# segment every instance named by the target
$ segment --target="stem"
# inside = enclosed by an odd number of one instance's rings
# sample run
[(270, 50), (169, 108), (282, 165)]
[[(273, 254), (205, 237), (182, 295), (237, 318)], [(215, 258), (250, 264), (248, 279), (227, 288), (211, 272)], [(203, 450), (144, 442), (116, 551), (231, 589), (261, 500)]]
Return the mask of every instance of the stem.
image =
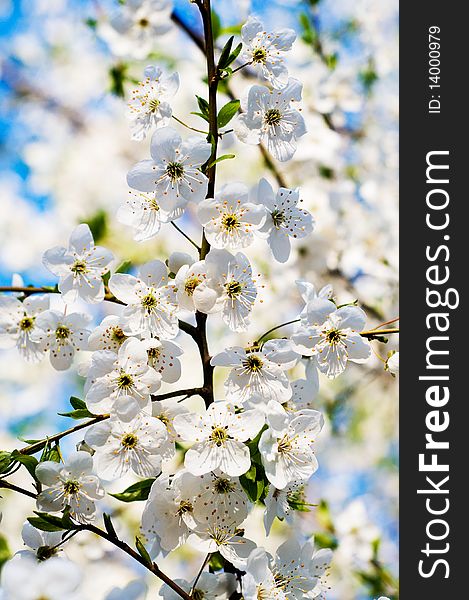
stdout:
[(8, 489), (29, 497), (34, 499), (38, 496), (34, 493), (19, 487), (4, 480), (0, 480), (0, 488)]
[(399, 316), (398, 318), (397, 316), (396, 318), (389, 320), (380, 324), (375, 327), (375, 329), (378, 329), (387, 325), (393, 324), (394, 323), (400, 320)]
[(86, 530), (91, 532), (112, 544), (120, 549), (155, 575), (165, 583), (184, 600), (191, 600), (191, 596), (186, 592), (177, 584), (171, 579), (153, 562), (150, 564), (136, 551), (125, 542), (111, 535), (107, 532), (91, 524), (79, 526), (80, 531)]
[(260, 343), (262, 339), (271, 333), (285, 326), (300, 322), (299, 318), (283, 323), (272, 328), (267, 331), (258, 338), (257, 343)]
[(233, 70), (231, 74), (232, 75), (237, 72), (248, 66), (252, 64), (252, 61), (249, 61), (238, 67)]
[(359, 334), (363, 337), (369, 338), (371, 339), (375, 337), (376, 336), (380, 336), (384, 334), (390, 334), (399, 333), (401, 329), (397, 328), (391, 328), (389, 329), (378, 329), (362, 332)]
[(171, 223), (173, 227), (187, 239), (197, 250), (200, 254), (201, 249), (196, 242), (195, 242), (180, 228), (172, 221)]
[(164, 394), (156, 395), (151, 396), (152, 401), (159, 401), (171, 398), (182, 396), (186, 396), (186, 398), (196, 395), (203, 395), (204, 391), (204, 388), (189, 388), (191, 389), (186, 389), (169, 392)]
[(174, 115), (172, 115), (172, 118), (182, 125), (188, 129), (201, 134), (207, 135), (207, 132), (192, 127), (187, 124)]
[(209, 561), (212, 553), (208, 553), (204, 560), (203, 564), (202, 564), (196, 577), (191, 587), (190, 592), (190, 596), (192, 597), (197, 584), (200, 578), (205, 567)]

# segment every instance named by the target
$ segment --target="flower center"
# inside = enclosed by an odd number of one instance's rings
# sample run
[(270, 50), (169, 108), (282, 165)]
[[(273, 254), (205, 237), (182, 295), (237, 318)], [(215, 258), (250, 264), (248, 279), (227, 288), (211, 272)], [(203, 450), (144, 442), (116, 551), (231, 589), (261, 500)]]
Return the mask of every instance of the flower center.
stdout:
[(213, 488), (216, 494), (227, 494), (234, 491), (235, 489), (235, 485), (227, 479), (222, 478), (218, 478), (214, 481)]
[(226, 426), (221, 426), (217, 427), (212, 425), (212, 431), (210, 435), (210, 439), (217, 447), (221, 447), (230, 437), (227, 430), (229, 428)]
[(184, 285), (184, 290), (187, 295), (191, 297), (192, 297), (196, 288), (201, 282), (201, 280), (196, 276), (192, 276), (185, 280)]
[(42, 562), (58, 554), (58, 550), (57, 548), (53, 548), (49, 546), (42, 546), (37, 549), (36, 554), (37, 559)]
[(233, 232), (235, 230), (239, 229), (240, 225), (240, 222), (238, 218), (235, 214), (227, 214), (223, 216), (222, 221), (221, 223), (224, 229), (229, 232)]
[(112, 340), (120, 344), (121, 343), (126, 339), (126, 336), (120, 327), (117, 326), (112, 329), (112, 333), (111, 336)]
[(257, 63), (261, 63), (265, 62), (267, 54), (265, 49), (263, 48), (255, 48), (252, 53), (252, 56), (253, 62)]
[(150, 25), (150, 21), (149, 20), (145, 18), (141, 18), (138, 22), (138, 25), (143, 28), (145, 28), (149, 26)]
[(336, 329), (332, 329), (326, 332), (325, 333), (326, 341), (332, 345), (335, 345), (341, 342), (341, 339), (345, 336), (340, 332), (341, 331)]
[(272, 219), (275, 227), (279, 227), (284, 223), (285, 219), (285, 213), (282, 211), (278, 210), (274, 210), (271, 214)]
[(160, 102), (157, 98), (153, 98), (149, 100), (148, 105), (151, 113), (152, 112), (156, 112), (160, 104)]
[(162, 413), (161, 414), (156, 416), (157, 420), (158, 419), (166, 426), (170, 423), (170, 419), (166, 414)]
[(150, 198), (152, 199), (148, 199), (148, 203), (151, 209), (157, 212), (160, 210), (160, 207), (157, 202), (155, 198)]
[(264, 363), (263, 362), (261, 358), (257, 355), (249, 355), (243, 363), (243, 366), (251, 372), (255, 373), (260, 371), (262, 368)]
[(205, 596), (205, 592), (204, 591), (199, 589), (195, 589), (192, 593), (192, 598), (195, 600), (204, 600)]
[(124, 372), (121, 372), (121, 373), (117, 379), (117, 386), (119, 389), (126, 390), (130, 390), (133, 386), (134, 382), (132, 376)]
[(182, 164), (176, 162), (172, 162), (167, 165), (166, 172), (170, 179), (174, 182), (182, 178), (184, 174), (184, 168)]
[(188, 512), (192, 512), (193, 508), (192, 504), (188, 501), (184, 500), (182, 500), (179, 505), (179, 507), (177, 511), (177, 515), (180, 516)]
[(23, 331), (31, 331), (34, 327), (34, 318), (32, 317), (23, 317), (19, 322), (19, 328)]
[(229, 298), (235, 298), (241, 294), (242, 290), (242, 286), (240, 282), (236, 281), (233, 280), (233, 281), (226, 283), (224, 287)]
[(147, 313), (151, 313), (156, 307), (158, 304), (158, 300), (153, 293), (149, 293), (142, 298), (141, 303), (147, 312)]
[(133, 449), (137, 446), (138, 442), (138, 438), (135, 434), (131, 433), (128, 433), (123, 436), (121, 440), (121, 444), (125, 450), (129, 450)]
[(279, 124), (282, 120), (282, 116), (281, 112), (277, 109), (269, 109), (265, 114), (264, 119), (265, 123), (270, 126), (274, 126)]
[(79, 482), (75, 480), (68, 480), (63, 484), (63, 488), (66, 495), (74, 495), (78, 493), (81, 487)]
[(292, 444), (290, 439), (286, 435), (280, 440), (278, 440), (278, 445), (277, 443), (278, 448), (278, 452), (282, 454), (285, 454), (291, 451), (292, 447)]
[(55, 335), (57, 340), (64, 340), (68, 338), (70, 334), (70, 329), (65, 326), (60, 326), (56, 327)]
[(147, 352), (148, 358), (154, 360), (158, 360), (160, 356), (161, 352), (160, 348), (154, 347), (152, 347), (147, 350)]
[(74, 274), (79, 275), (87, 272), (88, 270), (87, 265), (84, 261), (78, 260), (70, 267), (70, 269)]

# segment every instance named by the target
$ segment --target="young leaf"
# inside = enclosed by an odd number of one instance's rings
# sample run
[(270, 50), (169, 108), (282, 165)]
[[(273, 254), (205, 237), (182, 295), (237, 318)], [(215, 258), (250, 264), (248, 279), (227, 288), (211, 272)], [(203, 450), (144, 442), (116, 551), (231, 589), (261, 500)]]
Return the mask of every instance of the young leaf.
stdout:
[(224, 568), (225, 563), (225, 559), (223, 557), (219, 552), (216, 552), (211, 554), (209, 564), (210, 571), (213, 572), (219, 571)]
[(189, 113), (200, 117), (206, 121), (207, 122), (209, 122), (209, 120), (208, 116), (199, 112), (191, 112)]
[(229, 58), (231, 53), (232, 45), (234, 40), (234, 36), (231, 36), (226, 43), (222, 51), (219, 59), (218, 66), (219, 69), (223, 69), (229, 65)]
[(226, 126), (233, 117), (234, 117), (238, 110), (240, 105), (240, 100), (233, 100), (224, 105), (220, 110), (217, 117), (218, 126), (222, 127)]
[(107, 513), (103, 513), (103, 518), (106, 531), (107, 531), (111, 538), (116, 539), (118, 539), (118, 537), (111, 520), (111, 518)]
[(209, 168), (216, 164), (225, 160), (232, 159), (236, 157), (234, 154), (227, 154), (219, 157), (214, 161), (209, 164), (208, 167)]
[(62, 518), (47, 514), (48, 513), (40, 513), (36, 512), (37, 517), (28, 517), (27, 521), (37, 529), (48, 532), (62, 531), (68, 528), (62, 524)]
[(6, 451), (0, 451), (0, 473), (3, 473), (7, 471), (9, 467), (12, 462), (11, 455), (11, 453)]
[(73, 408), (77, 410), (80, 409), (85, 409), (87, 408), (86, 403), (82, 400), (76, 397), (72, 396), (71, 398), (70, 396), (70, 403), (72, 407)]
[(209, 105), (207, 101), (201, 97), (200, 96), (196, 96), (199, 108), (202, 114), (208, 117), (209, 113)]
[(110, 495), (119, 500), (125, 502), (130, 502), (147, 500), (152, 485), (156, 478), (148, 478), (150, 479), (145, 479), (134, 484), (129, 487), (121, 493), (111, 494)]
[(60, 448), (57, 442), (52, 448), (48, 441), (45, 446), (40, 458), (40, 462), (51, 461), (59, 463), (61, 460)]
[(59, 416), (62, 416), (71, 418), (75, 420), (78, 420), (86, 418), (94, 417), (98, 416), (88, 411), (88, 409), (79, 409), (70, 412), (64, 413), (58, 413)]
[(37, 480), (35, 473), (36, 468), (38, 464), (38, 460), (34, 457), (26, 454), (22, 454), (15, 449), (11, 454), (13, 460), (19, 462), (25, 466), (28, 471), (35, 481)]
[(144, 559), (146, 565), (150, 567), (154, 566), (153, 565), (153, 562), (151, 558), (146, 549), (141, 541), (137, 536), (136, 538), (136, 546), (137, 550), (142, 558)]

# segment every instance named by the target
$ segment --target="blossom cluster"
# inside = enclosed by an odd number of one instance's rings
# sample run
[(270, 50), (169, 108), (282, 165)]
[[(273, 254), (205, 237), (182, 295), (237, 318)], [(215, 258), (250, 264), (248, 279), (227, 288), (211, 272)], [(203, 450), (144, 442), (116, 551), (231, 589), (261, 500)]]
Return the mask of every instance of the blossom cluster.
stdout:
[[(85, 527), (95, 521), (107, 486), (130, 474), (139, 478), (136, 487), (149, 483), (140, 524), (140, 537), (152, 561), (187, 543), (207, 555), (217, 554), (237, 572), (205, 572), (194, 581), (175, 580), (176, 585), (196, 598), (225, 600), (241, 589), (244, 600), (324, 598), (332, 550), (290, 537), (273, 555), (244, 535), (243, 525), (256, 505), (263, 508), (265, 533), (269, 535), (275, 519), (292, 521), (294, 511), (305, 506), (305, 486), (318, 468), (314, 447), (324, 425), (324, 416), (314, 408), (321, 375), (334, 379), (343, 373), (350, 362), (363, 363), (371, 357), (371, 346), (364, 332), (367, 315), (355, 303), (339, 305), (330, 285), (318, 290), (310, 281), (297, 280), (298, 306), (295, 331), (288, 337), (258, 338), (250, 345), (229, 346), (207, 359), (210, 369), (228, 369), (222, 395), (215, 390), (213, 402), (202, 388), (193, 393), (158, 394), (163, 383), (172, 386), (181, 379), (184, 349), (176, 340), (182, 331), (200, 341), (200, 315), (218, 317), (232, 333), (250, 332), (252, 308), (260, 301), (261, 280), (244, 251), (258, 239), (266, 241), (276, 262), (286, 263), (294, 241), (312, 235), (316, 219), (300, 206), (301, 190), (274, 186), (264, 177), (251, 189), (241, 182), (227, 183), (209, 197), (209, 170), (214, 166), (213, 143), (204, 134), (184, 139), (170, 124), (173, 113), (171, 101), (179, 89), (179, 75), (150, 64), (144, 71), (144, 79), (132, 94), (128, 107), (132, 139), (142, 141), (151, 131), (150, 158), (136, 163), (128, 172), (129, 197), (117, 211), (117, 220), (133, 229), (134, 241), (143, 242), (158, 236), (164, 224), (181, 222), (189, 213), (197, 218), (208, 250), (194, 257), (176, 251), (165, 261), (154, 259), (134, 269), (121, 268), (110, 250), (96, 245), (90, 227), (83, 222), (73, 230), (67, 247), (54, 247), (43, 253), (43, 265), (58, 279), (56, 289), (29, 290), (0, 296), (0, 345), (15, 346), (26, 361), (37, 362), (47, 355), (53, 368), (61, 372), (73, 366), (77, 352), (86, 355), (77, 372), (84, 378), (84, 398), (77, 410), (96, 421), (87, 429), (80, 449), (65, 458), (45, 455), (33, 472), (38, 483), (37, 508), (40, 519), (53, 516)], [(275, 159), (284, 163), (294, 156), (298, 139), (307, 132), (299, 105), (303, 84), (289, 76), (284, 57), (297, 37), (291, 28), (267, 32), (258, 17), (250, 17), (241, 29), (240, 61), (246, 63), (267, 85), (254, 85), (246, 92), (233, 126), (238, 139), (248, 144), (262, 144)], [(62, 533), (49, 536), (32, 518), (22, 535), (32, 552), (8, 564), (3, 577), (6, 600), (15, 600), (15, 582), (28, 570), (37, 571), (35, 596), (74, 600), (81, 577), (72, 564), (56, 557), (54, 549), (63, 543)], [(109, 21), (110, 40), (132, 31), (143, 48), (153, 34), (166, 33), (171, 3), (159, 0), (127, 2)], [(119, 314), (105, 317), (96, 327), (87, 313), (68, 311), (75, 302), (97, 305), (113, 301)], [(136, 583), (110, 593), (108, 600), (139, 598), (142, 590)], [(164, 599), (180, 597), (167, 583), (159, 591)], [(196, 408), (186, 397), (198, 394), (205, 400), (205, 406)], [(52, 308), (51, 294), (60, 294), (65, 309)], [(303, 366), (304, 378), (292, 379), (291, 371)], [(51, 590), (49, 581), (67, 583)], [(181, 320), (189, 312), (190, 324)]]

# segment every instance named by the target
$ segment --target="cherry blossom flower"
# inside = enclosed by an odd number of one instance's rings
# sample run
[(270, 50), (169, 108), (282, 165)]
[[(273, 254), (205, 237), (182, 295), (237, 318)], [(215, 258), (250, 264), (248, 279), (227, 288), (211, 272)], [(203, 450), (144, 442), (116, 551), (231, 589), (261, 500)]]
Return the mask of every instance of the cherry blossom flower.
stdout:
[(117, 353), (122, 345), (128, 337), (122, 330), (121, 321), (120, 317), (113, 315), (109, 315), (103, 319), (99, 326), (92, 331), (88, 339), (88, 349), (93, 351), (102, 350), (108, 350)]
[(194, 515), (197, 521), (201, 523), (210, 523), (215, 518), (219, 521), (224, 520), (230, 523), (240, 524), (248, 517), (249, 502), (245, 493), (238, 479), (221, 473), (210, 472), (200, 477), (201, 490), (198, 494), (194, 506)]
[(181, 364), (178, 358), (183, 354), (182, 348), (177, 344), (172, 341), (166, 340), (160, 340), (156, 338), (145, 338), (142, 342), (147, 351), (148, 359), (148, 363), (161, 377), (162, 381), (169, 383), (174, 383), (179, 380), (181, 373)]
[(213, 521), (204, 525), (199, 525), (188, 537), (187, 542), (195, 548), (205, 554), (219, 552), (224, 558), (238, 569), (242, 569), (246, 566), (247, 560), (251, 552), (256, 548), (256, 544), (251, 540), (241, 536), (239, 531), (234, 524), (225, 523), (216, 518)]
[(39, 343), (32, 339), (32, 334), (36, 327), (36, 317), (43, 312), (49, 309), (49, 295), (32, 295), (26, 298), (22, 302), (15, 297), (11, 296), (0, 296), (0, 347), (5, 348), (11, 347), (15, 345), (22, 357), (31, 362), (38, 362), (43, 356), (43, 352)]
[(291, 246), (290, 238), (297, 239), (304, 238), (312, 232), (314, 225), (314, 221), (310, 213), (298, 207), (299, 197), (299, 191), (287, 189), (282, 187), (275, 193), (267, 180), (261, 179), (258, 185), (256, 202), (266, 210), (266, 219), (258, 233), (267, 237), (268, 243), (275, 259), (282, 263), (286, 262), (290, 256)]
[(151, 139), (151, 153), (152, 159), (141, 161), (135, 165), (127, 175), (127, 182), (130, 187), (142, 192), (155, 192), (159, 206), (169, 213), (177, 209), (184, 209), (189, 201), (198, 202), (205, 198), (207, 191), (208, 179), (200, 170), (201, 165), (207, 161), (211, 154), (211, 146), (201, 137), (192, 137), (183, 142), (181, 136), (173, 129), (169, 127), (157, 129)]
[(259, 442), (259, 449), (267, 478), (277, 489), (283, 489), (290, 483), (296, 481), (305, 481), (318, 469), (318, 463), (314, 454), (313, 445), (316, 438), (323, 426), (323, 417), (319, 412), (312, 410), (304, 410), (297, 415), (282, 414), (277, 410), (271, 414), (267, 413), (267, 420), (269, 428), (263, 432)]
[(282, 582), (276, 580), (275, 574), (271, 567), (271, 556), (262, 548), (255, 548), (248, 558), (246, 566), (246, 572), (242, 579), (243, 587), (243, 598), (246, 600), (257, 600), (260, 598), (263, 600), (288, 600), (283, 588)]
[(86, 327), (90, 321), (90, 317), (84, 314), (78, 313), (65, 314), (54, 310), (46, 310), (37, 315), (35, 322), (35, 328), (31, 331), (30, 338), (33, 342), (39, 343), (40, 348), (43, 353), (49, 351), (50, 362), (55, 369), (60, 371), (68, 369), (71, 365), (76, 351), (87, 349), (87, 340), (90, 334)]
[(163, 126), (167, 125), (172, 115), (172, 110), (168, 101), (175, 95), (179, 87), (179, 76), (177, 72), (170, 75), (165, 74), (161, 68), (153, 66), (147, 66), (144, 71), (145, 80), (133, 91), (128, 106), (128, 115), (132, 122), (131, 127), (132, 135), (132, 139), (139, 141), (143, 140), (152, 126)]
[(245, 331), (249, 325), (249, 318), (252, 308), (257, 297), (257, 287), (252, 275), (252, 269), (248, 259), (244, 254), (238, 253), (234, 256), (225, 250), (212, 249), (205, 258), (207, 273), (213, 287), (218, 292), (217, 308), (222, 311), (222, 319), (232, 331)]
[(147, 364), (147, 350), (142, 341), (130, 337), (119, 349), (118, 354), (108, 351), (98, 351), (93, 353), (91, 366), (89, 370), (85, 387), (86, 401), (91, 411), (101, 414), (110, 413), (127, 422), (132, 420), (142, 410), (150, 412), (151, 401), (150, 396), (158, 390), (161, 384), (161, 376)]
[(23, 541), (30, 549), (18, 552), (17, 555), (23, 557), (34, 558), (39, 561), (43, 561), (56, 556), (59, 550), (58, 546), (62, 540), (63, 531), (58, 531), (48, 532), (39, 530), (33, 527), (27, 520), (23, 525), (21, 534)]
[(168, 212), (163, 209), (158, 201), (156, 193), (152, 192), (146, 193), (129, 191), (129, 196), (124, 204), (119, 207), (117, 214), (117, 220), (123, 224), (131, 227), (135, 230), (134, 237), (134, 241), (144, 241), (152, 239), (159, 233), (162, 224), (170, 222), (179, 218), (183, 213), (183, 208), (176, 208)]
[(68, 505), (70, 508), (70, 515), (79, 522), (86, 523), (94, 519), (96, 509), (95, 501), (104, 498), (104, 491), (98, 478), (92, 474), (93, 468), (93, 459), (89, 453), (82, 451), (71, 453), (64, 465), (51, 461), (40, 462), (36, 469), (36, 475), (39, 480), (46, 488), (38, 495), (37, 502), (38, 510), (48, 512), (56, 512), (64, 510)]
[(266, 32), (262, 23), (257, 17), (250, 15), (248, 19), (241, 29), (241, 38), (243, 42), (243, 50), (241, 56), (241, 61), (251, 63), (256, 70), (276, 88), (284, 87), (288, 81), (288, 71), (282, 55), (291, 49), (292, 45), (296, 38), (296, 34), (294, 30), (285, 28), (271, 32)]
[(180, 308), (191, 311), (199, 311), (205, 313), (209, 313), (213, 310), (218, 299), (218, 292), (211, 287), (207, 274), (207, 269), (205, 261), (199, 261), (189, 265), (183, 265), (177, 272), (174, 282), (177, 289), (177, 300)]
[(399, 352), (392, 352), (386, 362), (385, 370), (388, 370), (394, 377), (399, 374)]
[(212, 198), (206, 199), (199, 204), (197, 213), (200, 221), (204, 227), (206, 238), (213, 247), (219, 249), (228, 248), (235, 249), (247, 247), (253, 242), (254, 238), (253, 232), (261, 226), (266, 217), (266, 213), (262, 206), (249, 202), (248, 188), (244, 184), (231, 183), (226, 185)]
[(68, 248), (57, 246), (46, 251), (43, 256), (43, 262), (46, 267), (59, 278), (58, 288), (62, 294), (64, 302), (74, 302), (79, 297), (89, 303), (98, 303), (103, 301), (105, 292), (102, 276), (109, 271), (114, 255), (108, 250), (95, 244), (88, 224), (79, 224), (71, 234)]
[(336, 306), (332, 300), (333, 291), (331, 285), (326, 285), (317, 292), (315, 286), (311, 283), (304, 280), (297, 280), (296, 284), (303, 300), (305, 304), (300, 314), (300, 318), (303, 323), (307, 325), (311, 325), (322, 324), (327, 318), (330, 313), (336, 310)]
[[(197, 600), (228, 600), (237, 587), (235, 575), (228, 573), (215, 573), (203, 572), (196, 583), (180, 579), (173, 580), (188, 594), (193, 588), (192, 597)], [(166, 584), (162, 584), (158, 594), (166, 600), (179, 600), (180, 596)]]
[(86, 432), (85, 441), (95, 452), (94, 458), (96, 471), (101, 478), (110, 480), (120, 478), (131, 469), (139, 477), (157, 477), (161, 472), (161, 464), (162, 460), (161, 451), (168, 439), (167, 431), (161, 421), (150, 416), (140, 413), (127, 424), (114, 417), (110, 419), (94, 425)]
[(300, 504), (305, 504), (304, 495), (304, 483), (292, 482), (282, 489), (278, 489), (271, 485), (264, 501), (266, 508), (264, 515), (264, 524), (266, 535), (270, 534), (271, 528), (275, 517), (281, 520), (285, 520), (291, 524), (293, 520), (292, 513), (294, 509), (291, 505)]
[(369, 342), (358, 333), (364, 329), (366, 318), (364, 311), (357, 306), (345, 306), (330, 313), (325, 321), (321, 324), (302, 328), (291, 337), (301, 353), (307, 356), (315, 356), (319, 370), (327, 375), (331, 379), (336, 377), (344, 371), (349, 361), (360, 363), (364, 362), (371, 356), (371, 348)]
[(225, 396), (235, 403), (239, 403), (251, 407), (253, 401), (256, 406), (267, 405), (269, 401), (274, 400), (282, 404), (291, 398), (292, 393), (291, 386), (285, 371), (293, 367), (301, 356), (292, 349), (292, 343), (288, 340), (270, 340), (264, 344), (262, 350), (250, 351), (240, 347), (229, 348), (218, 354), (211, 359), (211, 365), (216, 366), (233, 367), (225, 383)]
[(178, 321), (176, 313), (176, 298), (174, 285), (168, 281), (166, 265), (158, 259), (141, 266), (137, 277), (127, 274), (115, 274), (110, 278), (109, 285), (110, 290), (116, 297), (127, 305), (123, 311), (121, 320), (123, 332), (128, 335), (136, 335), (141, 334), (145, 337), (155, 336), (166, 339), (175, 337), (178, 332)]
[(142, 515), (141, 528), (147, 542), (151, 542), (157, 536), (162, 549), (171, 551), (185, 542), (191, 530), (197, 526), (193, 513), (194, 502), (200, 485), (199, 479), (186, 471), (180, 471), (172, 478), (165, 476), (160, 476), (153, 484)]
[(297, 144), (297, 139), (306, 133), (306, 129), (303, 116), (290, 104), (301, 101), (302, 85), (297, 79), (290, 78), (286, 87), (279, 90), (271, 90), (265, 86), (255, 85), (250, 88), (247, 99), (242, 101), (241, 105), (243, 112), (237, 118), (234, 126), (236, 134), (241, 141), (250, 144), (264, 143), (271, 154), (279, 161), (289, 161), (296, 152)]
[(168, 432), (169, 439), (173, 442), (173, 448), (176, 440), (181, 440), (174, 427), (174, 419), (177, 415), (184, 414), (188, 414), (189, 410), (177, 400), (171, 398), (164, 400), (156, 400), (152, 402), (152, 416), (160, 420), (165, 426)]
[(218, 402), (210, 405), (204, 414), (200, 415), (187, 414), (175, 416), (174, 427), (183, 440), (195, 443), (186, 453), (184, 463), (187, 470), (195, 475), (201, 475), (217, 469), (231, 476), (237, 476), (246, 472), (250, 467), (251, 461), (248, 447), (243, 443), (249, 439), (253, 439), (263, 426), (264, 420), (263, 414), (255, 410), (250, 410), (240, 413), (235, 413), (234, 407), (226, 402)]
[(83, 597), (79, 592), (79, 587), (83, 577), (81, 570), (73, 562), (60, 558), (53, 558), (47, 561), (39, 562), (31, 558), (9, 560), (3, 567), (1, 579), (3, 595), (1, 600), (38, 600), (42, 599), (53, 600), (79, 600)]

